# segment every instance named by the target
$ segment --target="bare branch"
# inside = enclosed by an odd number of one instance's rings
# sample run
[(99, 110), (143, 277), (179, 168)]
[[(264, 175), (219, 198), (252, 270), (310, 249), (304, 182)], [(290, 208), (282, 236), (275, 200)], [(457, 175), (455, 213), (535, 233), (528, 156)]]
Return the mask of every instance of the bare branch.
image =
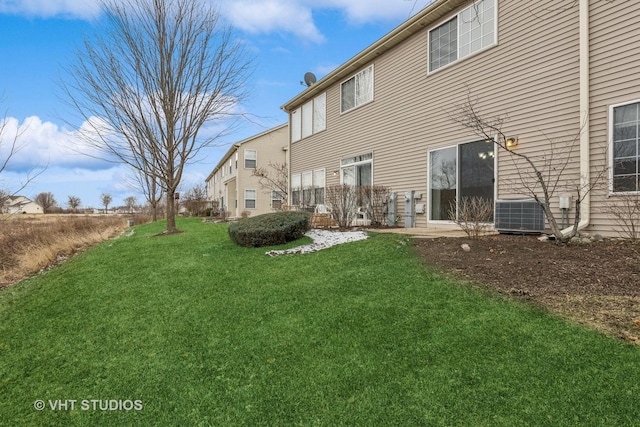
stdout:
[(161, 186), (167, 201), (167, 233), (176, 232), (174, 195), (180, 184), (186, 166), (197, 159), (202, 149), (213, 145), (229, 130), (228, 119), (233, 118), (236, 105), (247, 96), (245, 84), (251, 70), (251, 61), (233, 35), (232, 29), (223, 24), (217, 11), (201, 2), (189, 0), (102, 0), (106, 24), (96, 39), (87, 40), (70, 72), (72, 77), (63, 88), (70, 103), (88, 124), (84, 137), (107, 157), (128, 165), (151, 179), (145, 188), (150, 189), (152, 184)]
[[(581, 176), (578, 181), (567, 180), (566, 174), (568, 166), (573, 158), (572, 154), (579, 143), (584, 124), (581, 125), (579, 132), (568, 141), (555, 141), (541, 130), (542, 135), (549, 143), (549, 149), (532, 155), (525, 154), (508, 145), (504, 127), (508, 119), (508, 115), (491, 117), (481, 114), (475, 106), (476, 102), (469, 94), (466, 101), (450, 118), (486, 141), (493, 141), (501, 150), (508, 153), (514, 165), (521, 191), (533, 198), (544, 211), (551, 230), (557, 242), (565, 242), (577, 234), (580, 221), (580, 207), (585, 198), (603, 178), (606, 172), (606, 168), (601, 168), (593, 180), (585, 183)], [(564, 234), (550, 206), (551, 200), (559, 189), (574, 193), (575, 209), (574, 224), (571, 231), (568, 235)]]

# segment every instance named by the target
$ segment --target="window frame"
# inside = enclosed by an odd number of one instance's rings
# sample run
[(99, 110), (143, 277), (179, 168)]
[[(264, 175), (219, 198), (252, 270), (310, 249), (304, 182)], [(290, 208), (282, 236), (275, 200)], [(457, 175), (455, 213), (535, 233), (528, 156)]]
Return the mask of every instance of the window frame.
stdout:
[(291, 174), (291, 204), (295, 206), (300, 204), (302, 197), (302, 183), (301, 179), (302, 173), (296, 174)]
[(290, 136), (292, 144), (326, 130), (326, 101), (327, 97), (325, 91), (291, 111), (290, 116), (291, 132)]
[[(498, 0), (478, 0), (454, 14), (449, 16), (427, 30), (427, 74), (431, 74), (447, 68), (464, 60), (472, 57), (498, 44)], [(466, 22), (461, 18), (465, 12), (472, 9), (478, 4), (485, 1), (489, 1), (493, 2), (493, 41), (488, 44), (468, 53), (461, 57), (460, 50), (460, 45), (461, 35), (460, 29), (461, 25)], [(456, 29), (456, 58), (444, 65), (439, 66), (435, 69), (431, 69), (432, 51), (431, 53), (432, 32), (453, 20), (457, 18)], [(485, 37), (485, 35), (481, 35), (481, 39)]]
[[(244, 192), (244, 209), (257, 209), (257, 191), (254, 189), (245, 189)], [(253, 201), (253, 207), (251, 207), (247, 205), (247, 201)], [(253, 198), (247, 197), (249, 192), (253, 192)]]
[[(427, 212), (427, 222), (437, 224), (456, 224), (447, 217), (446, 219), (433, 219), (433, 197), (432, 193), (434, 181), (432, 159), (433, 153), (448, 150), (455, 150), (455, 184), (453, 188), (448, 189), (455, 189), (455, 197), (456, 215), (458, 215), (459, 204), (458, 199), (462, 190), (464, 190), (463, 185), (464, 181), (461, 172), (461, 165), (462, 161), (461, 150), (463, 146), (480, 142), (480, 140), (474, 139), (453, 144), (445, 145), (428, 150), (427, 155)], [(492, 167), (493, 173), (492, 179), (493, 185), (493, 198), (494, 206), (497, 199), (497, 194), (498, 188), (497, 184), (498, 170), (498, 151), (496, 146), (491, 143), (491, 149), (486, 152), (487, 156), (482, 159), (493, 158), (493, 163)], [(487, 143), (485, 140), (481, 142)]]
[(326, 168), (302, 171), (291, 176), (291, 204), (295, 206), (301, 205), (304, 206), (313, 206), (324, 203), (326, 183)]
[[(608, 161), (609, 171), (609, 182), (608, 186), (609, 196), (615, 197), (616, 196), (633, 195), (640, 194), (640, 99), (637, 99), (612, 105), (609, 106), (608, 129), (609, 134), (608, 151), (609, 157)], [(615, 191), (614, 185), (615, 171), (615, 116), (615, 109), (623, 107), (632, 105), (637, 105), (636, 132), (636, 191)]]
[[(257, 167), (257, 150), (253, 149), (244, 149), (243, 158), (244, 169), (256, 169)], [(253, 167), (247, 166), (247, 161), (252, 161), (256, 163)], [(248, 156), (249, 153), (253, 153), (253, 159)]]
[(371, 164), (371, 173), (370, 171), (371, 179), (371, 183), (365, 185), (373, 186), (374, 180), (374, 169), (373, 165), (374, 161), (373, 151), (354, 156), (343, 157), (340, 162), (340, 181), (343, 186), (345, 184), (344, 179), (344, 171), (348, 169), (352, 169), (354, 173), (354, 179), (356, 182), (347, 185), (363, 185), (357, 183), (357, 176), (356, 172), (358, 167), (367, 164)]
[[(284, 199), (282, 191), (271, 190), (271, 209), (274, 210), (281, 210), (284, 203), (283, 204)], [(278, 204), (278, 206), (275, 205)]]
[[(344, 114), (368, 104), (374, 101), (375, 97), (375, 75), (374, 64), (370, 64), (369, 66), (365, 67), (355, 74), (341, 82), (340, 87), (340, 114)], [(366, 100), (359, 102), (358, 91), (358, 79), (368, 71), (369, 69), (371, 73), (370, 96)], [(353, 89), (353, 106), (347, 109), (344, 109), (344, 91), (343, 89), (349, 81), (354, 80)]]

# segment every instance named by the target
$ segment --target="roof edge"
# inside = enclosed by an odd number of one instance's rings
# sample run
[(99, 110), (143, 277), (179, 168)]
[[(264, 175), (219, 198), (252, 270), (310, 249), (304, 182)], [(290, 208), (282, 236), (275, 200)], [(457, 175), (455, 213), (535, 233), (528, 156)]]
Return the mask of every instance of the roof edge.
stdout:
[(288, 126), (290, 124), (287, 122), (269, 129), (257, 134), (246, 138), (238, 142), (232, 143), (229, 149), (210, 173), (205, 180), (205, 182), (209, 181), (213, 176), (222, 166), (238, 149), (242, 145), (255, 139)]
[(429, 5), (353, 57), (338, 67), (314, 84), (281, 106), (281, 109), (288, 113), (320, 92), (364, 66), (413, 35), (432, 25), (457, 8), (466, 3), (470, 3), (470, 0), (435, 0)]

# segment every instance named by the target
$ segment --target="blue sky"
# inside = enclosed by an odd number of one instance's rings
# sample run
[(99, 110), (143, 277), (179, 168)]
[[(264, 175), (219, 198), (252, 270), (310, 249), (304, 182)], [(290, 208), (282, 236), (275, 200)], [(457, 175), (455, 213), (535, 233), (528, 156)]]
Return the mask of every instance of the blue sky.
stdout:
[[(30, 169), (47, 168), (19, 194), (31, 197), (44, 191), (53, 193), (59, 205), (65, 208), (69, 195), (80, 197), (83, 206), (100, 207), (100, 193), (110, 193), (113, 198), (113, 205), (122, 205), (125, 197), (134, 195), (143, 203), (142, 197), (126, 184), (130, 172), (124, 167), (78, 154), (74, 127), (83, 125), (74, 121), (75, 113), (67, 107), (61, 95), (59, 82), (65, 79), (65, 69), (73, 62), (75, 49), (92, 30), (99, 16), (98, 0), (0, 0), (0, 119), (6, 116), (0, 155), (9, 138), (19, 131), (22, 148), (0, 176), (0, 188), (15, 191), (27, 177)], [(319, 79), (397, 26), (428, 4), (428, 0), (206, 0), (216, 5), (224, 19), (231, 24), (255, 58), (256, 70), (250, 81), (250, 97), (239, 108), (254, 118), (243, 123), (217, 147), (204, 150), (199, 161), (188, 167), (182, 185), (182, 191), (202, 183), (231, 144), (287, 121), (285, 113), (279, 107), (304, 89), (300, 84), (305, 72), (312, 71)]]

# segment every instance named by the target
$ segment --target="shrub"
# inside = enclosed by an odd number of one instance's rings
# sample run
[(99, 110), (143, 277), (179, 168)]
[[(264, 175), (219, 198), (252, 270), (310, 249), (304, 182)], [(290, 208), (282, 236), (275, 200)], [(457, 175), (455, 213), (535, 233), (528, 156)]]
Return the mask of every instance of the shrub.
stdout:
[(310, 220), (311, 214), (307, 212), (295, 211), (284, 211), (282, 212), (276, 212), (239, 220), (229, 226), (229, 234), (232, 240), (238, 245), (246, 247), (257, 247), (277, 245), (286, 243), (301, 238), (310, 228)]
[(481, 197), (464, 197), (460, 199), (456, 216), (456, 210), (455, 201), (451, 203), (449, 211), (449, 219), (454, 222), (471, 238), (478, 238), (478, 236), (492, 226), (493, 218), (493, 200)]

